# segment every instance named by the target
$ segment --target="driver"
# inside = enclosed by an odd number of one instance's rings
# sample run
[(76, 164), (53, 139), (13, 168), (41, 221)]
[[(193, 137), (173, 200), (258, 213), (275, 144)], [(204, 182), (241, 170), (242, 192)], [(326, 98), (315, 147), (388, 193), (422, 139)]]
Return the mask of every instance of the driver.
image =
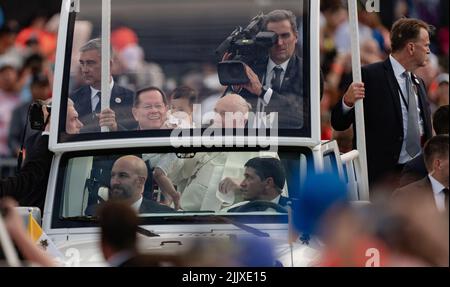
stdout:
[(219, 192), (226, 194), (230, 192), (240, 193), (245, 201), (239, 203), (225, 209), (223, 211), (233, 212), (246, 211), (265, 211), (269, 207), (262, 204), (251, 209), (252, 201), (258, 200), (270, 202), (284, 207), (287, 206), (288, 198), (281, 195), (285, 182), (285, 173), (280, 161), (278, 159), (270, 157), (256, 157), (247, 161), (245, 165), (244, 180), (239, 184), (230, 178), (228, 177), (223, 179), (219, 184)]

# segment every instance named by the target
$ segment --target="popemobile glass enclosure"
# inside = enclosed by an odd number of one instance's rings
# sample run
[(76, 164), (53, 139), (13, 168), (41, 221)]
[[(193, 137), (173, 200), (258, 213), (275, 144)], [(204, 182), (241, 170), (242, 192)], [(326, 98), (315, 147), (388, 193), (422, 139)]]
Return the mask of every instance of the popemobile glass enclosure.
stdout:
[[(268, 1), (135, 1), (127, 2), (115, 0), (105, 2), (102, 9), (102, 0), (86, 1), (64, 1), (59, 29), (54, 91), (52, 127), (51, 149), (57, 151), (104, 148), (128, 146), (189, 146), (230, 144), (230, 134), (236, 144), (257, 146), (279, 145), (313, 146), (320, 143), (320, 100), (318, 38), (318, 20), (309, 1), (287, 0), (274, 2)], [(291, 11), (295, 21), (287, 31), (291, 38), (266, 28), (262, 15), (278, 9)], [(280, 63), (284, 68), (279, 79), (267, 68), (270, 55), (280, 54), (281, 61), (292, 58), (296, 61)], [(247, 107), (231, 107), (215, 104), (226, 94), (239, 94)], [(153, 105), (151, 96), (136, 97), (136, 92), (149, 87), (157, 88), (165, 94), (165, 99)], [(248, 78), (244, 70), (245, 65), (253, 71), (262, 89), (250, 89), (243, 84)], [(72, 122), (76, 111), (79, 123)]]

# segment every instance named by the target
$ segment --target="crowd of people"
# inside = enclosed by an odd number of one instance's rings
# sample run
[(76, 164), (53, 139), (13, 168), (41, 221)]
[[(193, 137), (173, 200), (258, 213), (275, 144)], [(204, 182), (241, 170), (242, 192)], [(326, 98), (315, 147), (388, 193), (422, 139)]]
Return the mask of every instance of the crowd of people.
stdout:
[[(323, 266), (362, 266), (361, 249), (373, 245), (386, 254), (383, 266), (448, 266), (448, 196), (449, 180), (448, 151), (448, 21), (440, 20), (440, 9), (423, 9), (423, 1), (392, 1), (394, 14), (388, 19), (359, 8), (361, 48), (362, 83), (352, 82), (348, 14), (341, 0), (323, 0), (321, 4), (321, 68), (323, 76), (323, 95), (321, 99), (322, 139), (336, 139), (343, 153), (355, 147), (355, 102), (364, 98), (364, 110), (370, 190), (374, 206), (355, 208), (341, 202), (328, 202), (325, 210), (310, 210), (319, 222), (307, 232), (320, 237), (327, 244), (316, 264)], [(295, 15), (288, 10), (274, 10), (266, 15), (264, 28), (277, 34), (278, 40), (269, 50), (269, 58), (244, 67), (249, 83), (226, 87), (217, 84), (217, 73), (206, 63), (200, 71), (187, 76), (177, 86), (167, 79), (161, 67), (155, 63), (146, 63), (135, 33), (124, 26), (112, 32), (113, 56), (111, 60), (110, 97), (105, 99), (101, 94), (101, 39), (91, 39), (80, 45), (77, 51), (79, 74), (71, 80), (72, 91), (67, 101), (66, 134), (97, 132), (104, 128), (110, 131), (165, 129), (194, 126), (198, 122), (193, 103), (200, 103), (204, 112), (216, 112), (209, 122), (200, 121), (201, 126), (244, 128), (262, 126), (258, 119), (248, 119), (249, 112), (280, 112), (278, 125), (303, 128), (303, 107), (309, 106), (309, 99), (303, 95), (301, 79), (302, 59), (295, 53), (299, 40)], [(182, 194), (174, 188), (175, 175), (181, 168), (170, 154), (160, 157), (150, 154), (141, 157), (129, 155), (115, 159), (110, 167), (109, 198), (112, 203), (104, 208), (96, 202), (86, 208), (85, 215), (99, 215), (102, 232), (101, 248), (106, 259), (113, 266), (136, 265), (183, 264), (176, 258), (157, 259), (139, 255), (136, 248), (136, 220), (134, 212), (171, 212), (177, 210), (201, 209), (202, 204), (187, 187)], [(4, 23), (0, 30), (0, 156), (8, 157), (20, 154), (29, 102), (47, 100), (51, 95), (54, 33), (40, 17), (29, 28), (19, 31), (13, 22)], [(245, 163), (244, 181), (237, 182), (225, 177), (217, 187), (223, 195), (232, 193), (242, 197), (243, 201), (226, 209), (230, 212), (285, 207), (288, 200), (282, 193), (286, 178), (283, 169), (283, 159), (254, 157)], [(37, 167), (42, 172), (48, 172), (48, 157), (35, 161), (32, 153), (17, 178), (2, 181), (2, 196), (11, 195), (22, 204), (43, 206), (43, 195), (37, 191), (32, 197), (13, 194), (8, 190), (34, 185), (27, 172)], [(143, 197), (145, 182), (150, 176), (165, 194), (166, 202), (156, 202)], [(48, 137), (27, 129), (26, 150), (41, 150)], [(128, 228), (116, 242), (111, 234), (122, 231), (114, 229), (117, 215), (107, 210), (114, 207), (122, 211)], [(194, 159), (193, 165), (204, 166), (210, 159)], [(231, 112), (241, 115), (230, 120), (224, 115)], [(125, 206), (114, 206), (115, 200), (126, 201)], [(263, 207), (258, 205), (258, 200), (267, 202)], [(148, 171), (146, 160), (151, 166), (152, 175)], [(445, 1), (437, 1), (438, 5), (445, 6)], [(208, 191), (201, 189), (203, 199)]]

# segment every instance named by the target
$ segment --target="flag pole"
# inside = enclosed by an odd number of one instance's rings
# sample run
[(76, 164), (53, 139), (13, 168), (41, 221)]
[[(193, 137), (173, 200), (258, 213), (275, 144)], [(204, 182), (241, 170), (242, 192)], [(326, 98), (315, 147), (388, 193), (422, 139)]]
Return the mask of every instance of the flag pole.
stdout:
[(7, 231), (5, 224), (3, 220), (3, 215), (0, 214), (0, 248), (1, 246), (5, 256), (5, 258), (9, 266), (14, 267), (19, 267), (22, 265), (21, 264), (15, 249), (10, 237)]
[[(361, 177), (358, 181), (358, 186), (360, 198), (358, 199), (369, 201), (368, 171), (367, 170), (366, 142), (365, 131), (364, 114), (363, 99), (358, 99), (355, 104), (355, 114), (356, 136), (356, 143), (359, 154), (359, 164), (361, 172)], [(353, 82), (362, 82), (359, 39), (358, 17), (357, 8), (357, 0), (348, 0), (348, 8), (351, 39), (352, 72), (353, 76)]]
[[(101, 37), (101, 44), (102, 42), (101, 54), (101, 110), (111, 107), (109, 102), (111, 90), (110, 85), (111, 78), (110, 73), (110, 61), (111, 57), (110, 52), (111, 13), (111, 0), (102, 0), (102, 14)], [(108, 132), (110, 128), (106, 127), (101, 127), (101, 132)]]

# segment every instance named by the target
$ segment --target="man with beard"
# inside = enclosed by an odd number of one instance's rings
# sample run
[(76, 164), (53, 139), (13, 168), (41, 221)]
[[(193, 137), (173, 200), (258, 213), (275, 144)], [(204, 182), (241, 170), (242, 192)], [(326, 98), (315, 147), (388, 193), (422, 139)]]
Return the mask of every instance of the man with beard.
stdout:
[[(175, 212), (172, 208), (166, 206), (145, 198), (143, 197), (144, 187), (148, 175), (147, 168), (144, 161), (140, 158), (132, 155), (126, 155), (128, 156), (123, 156), (116, 160), (112, 168), (111, 174), (110, 187), (108, 194), (108, 200), (119, 200), (127, 202), (134, 209), (140, 213), (154, 213)], [(98, 205), (94, 204), (87, 207), (85, 213), (87, 215), (93, 215)]]

